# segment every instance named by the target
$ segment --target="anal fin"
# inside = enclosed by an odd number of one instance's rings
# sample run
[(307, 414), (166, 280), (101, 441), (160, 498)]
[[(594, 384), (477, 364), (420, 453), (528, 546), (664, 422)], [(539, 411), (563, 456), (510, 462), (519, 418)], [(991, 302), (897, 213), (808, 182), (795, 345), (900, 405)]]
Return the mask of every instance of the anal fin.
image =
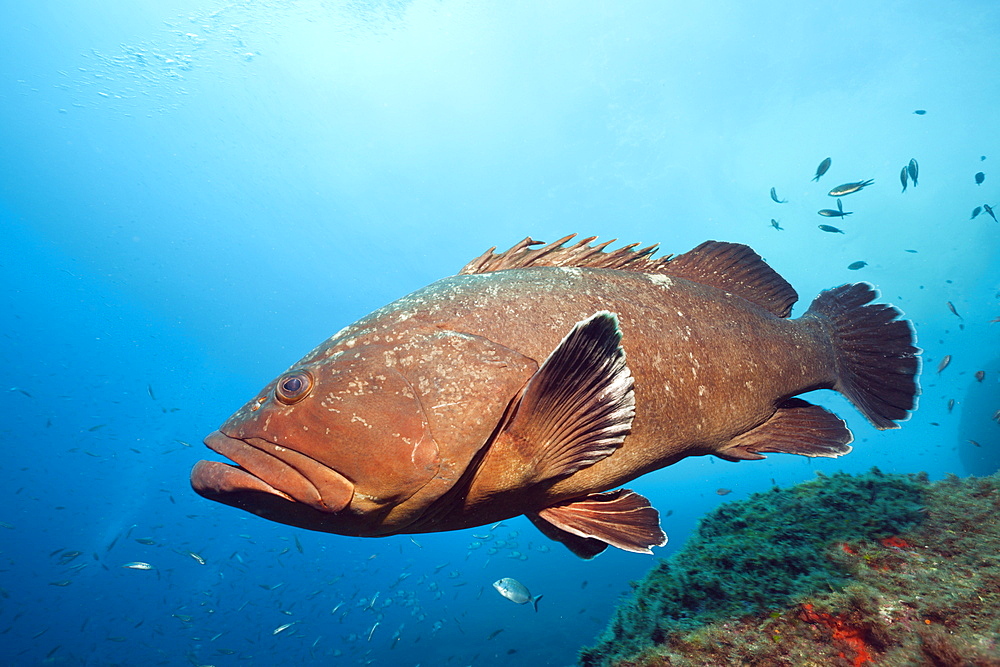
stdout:
[(837, 457), (852, 451), (849, 443), (853, 441), (853, 435), (842, 420), (832, 413), (821, 407), (797, 398), (790, 398), (783, 402), (772, 417), (760, 425), (734, 438), (718, 455), (729, 460), (752, 460), (765, 458), (761, 453), (787, 453), (813, 457)]
[(664, 545), (667, 539), (659, 524), (659, 515), (646, 498), (628, 489), (620, 489), (614, 491), (590, 494), (582, 498), (548, 507), (528, 517), (548, 537), (564, 543), (574, 553), (584, 558), (591, 558), (609, 545), (628, 551), (640, 553), (652, 553), (651, 547)]

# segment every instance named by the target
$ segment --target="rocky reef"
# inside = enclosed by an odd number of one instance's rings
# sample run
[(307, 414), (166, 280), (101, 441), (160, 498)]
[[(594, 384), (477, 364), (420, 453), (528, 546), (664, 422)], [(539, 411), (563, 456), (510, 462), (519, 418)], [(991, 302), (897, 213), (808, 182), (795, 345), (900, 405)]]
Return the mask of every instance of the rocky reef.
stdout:
[(621, 605), (597, 644), (580, 651), (582, 667), (821, 666), (863, 667), (925, 665), (982, 667), (1000, 664), (1000, 474), (981, 478), (953, 477), (931, 484), (925, 475), (893, 475), (874, 470), (864, 475), (834, 474), (785, 489), (776, 489), (721, 506), (702, 519), (694, 535), (676, 555), (659, 563), (642, 581), (633, 583), (633, 595)]

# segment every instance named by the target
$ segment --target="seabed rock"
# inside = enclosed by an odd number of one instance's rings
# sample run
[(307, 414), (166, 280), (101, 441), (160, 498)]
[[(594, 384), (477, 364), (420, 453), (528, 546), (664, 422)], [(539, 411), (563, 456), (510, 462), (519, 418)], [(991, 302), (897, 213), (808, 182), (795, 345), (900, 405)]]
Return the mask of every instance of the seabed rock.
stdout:
[(864, 475), (835, 474), (791, 487), (755, 494), (746, 500), (724, 504), (702, 519), (696, 531), (680, 552), (658, 564), (642, 581), (633, 583), (634, 594), (619, 607), (597, 645), (580, 651), (582, 667), (738, 666), (895, 667), (926, 665), (945, 667), (1000, 667), (1000, 474), (981, 478), (950, 477), (931, 484), (925, 475), (884, 474), (875, 469)]

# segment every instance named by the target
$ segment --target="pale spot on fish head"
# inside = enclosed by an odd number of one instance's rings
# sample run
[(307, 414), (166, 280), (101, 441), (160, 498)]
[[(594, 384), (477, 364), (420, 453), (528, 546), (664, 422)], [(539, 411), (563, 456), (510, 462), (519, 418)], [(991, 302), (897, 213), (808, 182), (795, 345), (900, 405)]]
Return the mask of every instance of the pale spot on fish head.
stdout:
[(665, 275), (659, 274), (645, 274), (651, 283), (663, 289), (669, 289), (672, 285), (672, 279)]

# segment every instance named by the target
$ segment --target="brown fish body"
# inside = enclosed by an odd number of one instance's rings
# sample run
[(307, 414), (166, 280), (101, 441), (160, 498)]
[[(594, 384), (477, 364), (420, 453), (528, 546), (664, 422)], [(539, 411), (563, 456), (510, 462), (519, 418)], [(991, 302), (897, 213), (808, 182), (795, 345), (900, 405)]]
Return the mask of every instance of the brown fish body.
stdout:
[[(860, 283), (824, 293), (802, 318), (787, 319), (796, 293), (747, 247), (711, 242), (675, 259), (650, 260), (651, 249), (605, 253), (582, 242), (564, 249), (562, 240), (540, 251), (529, 240), (500, 255), (485, 254), (457, 275), (436, 282), (372, 313), (320, 345), (230, 418), (205, 444), (239, 463), (239, 468), (201, 461), (191, 476), (198, 493), (285, 523), (341, 534), (370, 536), (448, 530), (479, 525), (525, 513), (547, 534), (587, 557), (609, 544), (640, 552), (663, 542), (655, 512), (642, 497), (626, 490), (601, 493), (690, 455), (714, 454), (729, 460), (763, 458), (760, 452), (785, 452), (833, 457), (849, 451), (850, 433), (835, 415), (791, 397), (814, 388), (838, 388), (880, 428), (893, 427), (913, 407), (915, 361), (911, 330), (890, 306), (866, 305), (875, 293)], [(871, 373), (889, 374), (887, 395), (875, 400), (835, 370), (846, 365), (842, 343), (852, 337), (860, 312), (883, 328), (870, 344), (889, 353)]]
[[(784, 320), (750, 302), (719, 289), (680, 278), (664, 280), (658, 275), (619, 271), (543, 267), (534, 269), (514, 269), (482, 276), (509, 284), (499, 289), (488, 307), (480, 307), (482, 287), (475, 286), (461, 298), (447, 292), (461, 280), (460, 292), (468, 285), (464, 275), (436, 283), (429, 288), (448, 308), (447, 325), (515, 349), (539, 366), (575, 323), (602, 309), (617, 314), (627, 361), (635, 381), (636, 416), (629, 436), (615, 454), (535, 492), (531, 505), (542, 507), (562, 500), (612, 488), (690, 455), (723, 453), (734, 436), (746, 432), (771, 417), (780, 398), (831, 384), (832, 349), (814, 320)], [(492, 497), (512, 458), (510, 452), (491, 450), (473, 483), (467, 505)], [(514, 486), (517, 495), (527, 498), (526, 489)], [(499, 520), (491, 517), (471, 525)]]

